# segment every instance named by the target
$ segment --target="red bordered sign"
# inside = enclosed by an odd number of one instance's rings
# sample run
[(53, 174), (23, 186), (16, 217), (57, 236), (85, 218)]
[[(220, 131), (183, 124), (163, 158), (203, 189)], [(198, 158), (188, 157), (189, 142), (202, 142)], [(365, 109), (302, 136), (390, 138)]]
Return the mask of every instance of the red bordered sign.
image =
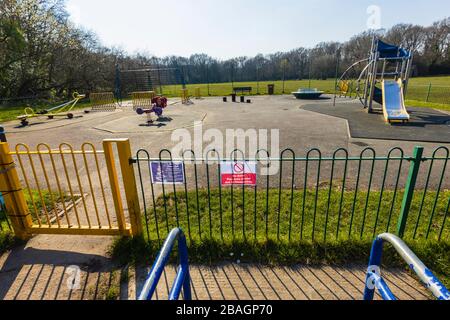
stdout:
[(257, 167), (257, 162), (229, 161), (221, 163), (221, 182), (222, 186), (241, 185), (251, 186), (255, 186), (257, 182), (257, 175), (256, 171)]

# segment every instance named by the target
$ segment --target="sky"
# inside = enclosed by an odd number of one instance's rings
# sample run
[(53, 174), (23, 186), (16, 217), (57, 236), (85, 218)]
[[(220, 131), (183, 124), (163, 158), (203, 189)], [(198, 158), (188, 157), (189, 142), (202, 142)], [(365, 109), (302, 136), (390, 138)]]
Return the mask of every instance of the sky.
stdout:
[(96, 33), (103, 45), (118, 47), (131, 54), (141, 52), (158, 56), (174, 55), (187, 56), (196, 53), (205, 53), (216, 58), (225, 59), (240, 56), (253, 56), (259, 53), (268, 54), (280, 51), (287, 51), (300, 47), (312, 47), (320, 42), (329, 41), (345, 41), (357, 34), (370, 28), (389, 28), (398, 23), (412, 23), (426, 26), (450, 16), (450, 1), (446, 0), (415, 1), (411, 0), (249, 0), (67, 0), (67, 8), (74, 23)]

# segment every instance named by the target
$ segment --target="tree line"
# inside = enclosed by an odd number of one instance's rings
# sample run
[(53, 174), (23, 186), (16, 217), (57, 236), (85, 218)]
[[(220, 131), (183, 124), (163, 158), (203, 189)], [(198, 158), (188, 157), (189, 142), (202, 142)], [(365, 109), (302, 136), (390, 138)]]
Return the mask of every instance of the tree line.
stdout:
[[(150, 67), (155, 68), (177, 68), (183, 72), (186, 83), (205, 83), (307, 79), (323, 79), (335, 77), (337, 65), (339, 74), (355, 61), (366, 58), (372, 41), (372, 33), (368, 31), (360, 33), (344, 43), (334, 42), (320, 43), (313, 48), (297, 48), (290, 51), (249, 57), (244, 56), (226, 60), (217, 59), (206, 54), (194, 54), (189, 57), (172, 56), (156, 57), (140, 53), (131, 55), (118, 48), (111, 48), (104, 46), (94, 33), (76, 26), (71, 22), (63, 0), (1, 0), (0, 5), (0, 100), (19, 97), (37, 97), (54, 98), (67, 96), (74, 91), (86, 93), (113, 89), (116, 76), (116, 66), (126, 70)], [(444, 75), (450, 74), (450, 17), (429, 26), (423, 26), (408, 24), (399, 24), (384, 32), (381, 37), (385, 41), (414, 51), (414, 67), (413, 71), (415, 76)]]

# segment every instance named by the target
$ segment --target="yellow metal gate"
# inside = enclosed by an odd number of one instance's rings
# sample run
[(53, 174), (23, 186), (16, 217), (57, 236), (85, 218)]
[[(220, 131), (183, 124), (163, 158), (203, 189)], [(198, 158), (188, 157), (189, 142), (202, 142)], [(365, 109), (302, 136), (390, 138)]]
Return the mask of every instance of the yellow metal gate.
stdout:
[[(8, 215), (16, 235), (22, 238), (26, 238), (33, 234), (113, 235), (136, 235), (141, 233), (140, 211), (133, 168), (129, 161), (131, 154), (129, 139), (103, 140), (103, 150), (99, 150), (91, 143), (84, 143), (79, 150), (75, 150), (71, 144), (63, 143), (53, 150), (49, 145), (41, 143), (33, 150), (25, 144), (19, 144), (11, 151), (7, 143), (0, 143), (0, 189), (4, 196)], [(118, 164), (116, 161), (114, 146), (117, 146)]]

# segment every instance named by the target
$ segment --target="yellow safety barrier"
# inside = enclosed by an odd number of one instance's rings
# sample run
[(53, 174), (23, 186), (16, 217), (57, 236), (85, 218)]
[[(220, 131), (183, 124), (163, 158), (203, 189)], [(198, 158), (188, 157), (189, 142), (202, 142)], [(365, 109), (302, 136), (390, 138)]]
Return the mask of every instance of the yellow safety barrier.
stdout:
[(101, 93), (91, 93), (89, 97), (92, 105), (92, 111), (97, 112), (108, 112), (115, 111), (117, 107), (116, 101), (113, 93), (111, 92), (105, 92)]
[(152, 99), (157, 95), (154, 91), (143, 91), (141, 92), (132, 92), (131, 95), (133, 108), (135, 112), (138, 108), (147, 108), (151, 107), (152, 103)]
[(188, 104), (189, 102), (189, 94), (188, 89), (181, 89), (181, 99), (183, 104)]
[(201, 89), (198, 87), (196, 87), (195, 90), (195, 99), (201, 99)]
[[(51, 149), (49, 145), (42, 143), (33, 150), (25, 144), (17, 144), (14, 153), (10, 151), (7, 143), (0, 143), (0, 164), (9, 164), (1, 171), (3, 175), (0, 184), (4, 196), (8, 214), (16, 235), (24, 239), (33, 234), (111, 235), (138, 235), (143, 231), (140, 222), (140, 210), (133, 169), (129, 162), (131, 151), (129, 139), (120, 140), (104, 140), (103, 145), (104, 150), (99, 150), (91, 143), (82, 144), (80, 150), (75, 150), (70, 144), (64, 143), (60, 144), (57, 149)], [(125, 197), (129, 214), (129, 224), (125, 216), (119, 185), (119, 176), (123, 179), (125, 190)], [(117, 144), (121, 174), (117, 172), (113, 148)]]

